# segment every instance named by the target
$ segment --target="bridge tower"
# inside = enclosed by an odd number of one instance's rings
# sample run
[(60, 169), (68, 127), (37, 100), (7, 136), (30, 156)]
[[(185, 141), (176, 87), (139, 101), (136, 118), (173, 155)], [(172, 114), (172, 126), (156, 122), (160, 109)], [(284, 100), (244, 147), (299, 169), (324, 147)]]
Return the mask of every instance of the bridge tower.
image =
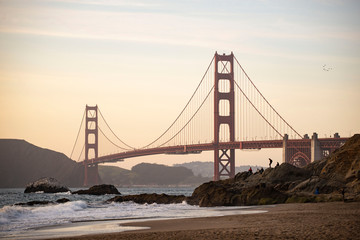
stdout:
[[(224, 134), (230, 137), (228, 141), (235, 142), (235, 103), (233, 62), (234, 58), (233, 53), (229, 55), (219, 55), (216, 51), (215, 55), (214, 88), (214, 162), (214, 181), (220, 180), (222, 176), (230, 177), (231, 178), (235, 176), (235, 149), (219, 149), (219, 141), (220, 131), (225, 131), (229, 130), (228, 134)], [(228, 87), (221, 87), (226, 86)]]
[(98, 109), (97, 105), (95, 106), (90, 106), (86, 105), (86, 115), (85, 138), (85, 150), (84, 173), (84, 186), (95, 185), (93, 184), (98, 184), (99, 180), (98, 171), (98, 164), (90, 162), (90, 156), (91, 150), (93, 154), (91, 158), (98, 158)]

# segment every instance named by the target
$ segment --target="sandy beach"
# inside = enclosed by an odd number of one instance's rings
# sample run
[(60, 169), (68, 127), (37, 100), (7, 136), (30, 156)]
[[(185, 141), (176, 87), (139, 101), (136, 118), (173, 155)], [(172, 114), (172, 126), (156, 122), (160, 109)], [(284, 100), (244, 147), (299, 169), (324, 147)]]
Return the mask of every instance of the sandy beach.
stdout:
[(332, 202), (328, 203), (282, 204), (274, 206), (264, 206), (259, 209), (266, 210), (267, 213), (238, 215), (219, 217), (167, 220), (149, 221), (123, 224), (129, 226), (150, 227), (149, 229), (143, 230), (104, 234), (80, 236), (81, 237), (59, 238), (56, 239), (91, 239), (95, 240), (126, 239), (138, 240), (149, 239), (219, 239), (223, 240), (230, 239), (360, 239), (360, 202), (347, 203), (339, 202)]

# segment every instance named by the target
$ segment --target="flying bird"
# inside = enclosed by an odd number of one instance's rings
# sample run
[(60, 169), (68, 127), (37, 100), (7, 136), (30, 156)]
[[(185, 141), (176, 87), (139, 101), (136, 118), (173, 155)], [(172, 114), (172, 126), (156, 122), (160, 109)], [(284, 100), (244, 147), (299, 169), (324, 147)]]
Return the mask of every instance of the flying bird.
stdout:
[(325, 63), (323, 66), (323, 70), (325, 71), (329, 71), (333, 70), (333, 67), (327, 66)]

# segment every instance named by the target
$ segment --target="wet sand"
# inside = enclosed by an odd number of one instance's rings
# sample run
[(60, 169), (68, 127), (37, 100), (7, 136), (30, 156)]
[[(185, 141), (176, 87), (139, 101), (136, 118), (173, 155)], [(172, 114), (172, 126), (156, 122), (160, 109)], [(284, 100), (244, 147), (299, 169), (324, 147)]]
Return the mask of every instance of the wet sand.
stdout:
[(113, 233), (81, 236), (79, 237), (61, 238), (59, 239), (76, 240), (84, 239), (97, 240), (123, 239), (136, 240), (152, 239), (156, 240), (165, 239), (219, 239), (223, 240), (232, 239), (333, 239), (360, 239), (360, 202), (347, 203), (339, 202), (333, 202), (329, 203), (282, 204), (274, 207), (265, 206), (260, 208), (269, 212), (258, 214), (235, 215), (219, 217), (165, 220), (129, 223), (123, 225), (128, 226), (150, 227), (150, 229)]

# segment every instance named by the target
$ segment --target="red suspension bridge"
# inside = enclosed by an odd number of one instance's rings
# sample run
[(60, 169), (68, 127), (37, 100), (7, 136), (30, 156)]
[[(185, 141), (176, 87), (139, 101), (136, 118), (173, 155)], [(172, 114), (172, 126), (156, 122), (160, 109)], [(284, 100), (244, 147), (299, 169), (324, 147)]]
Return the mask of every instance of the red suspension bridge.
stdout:
[[(341, 146), (347, 139), (335, 134), (333, 138), (319, 138), (315, 132), (311, 138), (306, 134), (301, 135), (279, 114), (254, 84), (233, 54), (227, 55), (215, 54), (201, 80), (188, 102), (174, 121), (161, 135), (147, 145), (137, 148), (131, 146), (116, 135), (104, 118), (98, 106), (86, 106), (81, 125), (71, 155), (73, 155), (83, 124), (85, 128), (85, 142), (79, 155), (79, 160), (84, 152), (84, 160), (78, 161), (84, 165), (84, 185), (97, 184), (99, 180), (98, 173), (98, 164), (121, 161), (128, 158), (159, 154), (195, 154), (204, 151), (214, 151), (214, 180), (218, 180), (223, 177), (235, 177), (235, 149), (242, 149), (283, 148), (283, 161), (298, 166), (303, 166), (311, 162), (319, 160)], [(120, 153), (99, 156), (99, 134), (118, 149)]]

